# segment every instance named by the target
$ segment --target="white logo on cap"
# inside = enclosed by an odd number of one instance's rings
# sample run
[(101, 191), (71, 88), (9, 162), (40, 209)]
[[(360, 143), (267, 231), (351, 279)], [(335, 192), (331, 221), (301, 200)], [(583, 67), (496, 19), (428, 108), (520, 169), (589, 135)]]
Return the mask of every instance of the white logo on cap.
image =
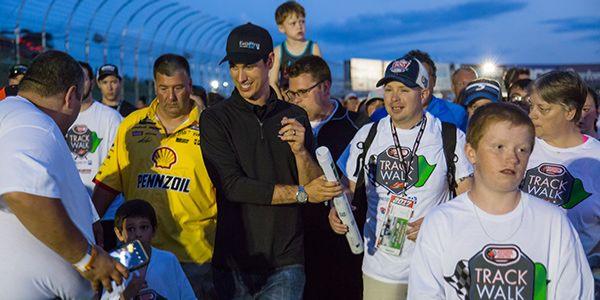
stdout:
[(102, 67), (102, 71), (108, 71), (113, 72), (115, 71), (115, 67), (110, 65), (109, 65)]
[(403, 59), (396, 61), (393, 62), (391, 66), (390, 71), (394, 73), (401, 73), (406, 72), (411, 63), (411, 61)]
[(251, 49), (260, 50), (260, 43), (258, 43), (251, 41), (239, 41), (239, 47), (242, 48)]
[(499, 89), (495, 86), (490, 84), (484, 83), (475, 83), (477, 84), (473, 84), (468, 88), (471, 89), (475, 89), (475, 91), (479, 91), (483, 90), (487, 87), (497, 91), (499, 91)]

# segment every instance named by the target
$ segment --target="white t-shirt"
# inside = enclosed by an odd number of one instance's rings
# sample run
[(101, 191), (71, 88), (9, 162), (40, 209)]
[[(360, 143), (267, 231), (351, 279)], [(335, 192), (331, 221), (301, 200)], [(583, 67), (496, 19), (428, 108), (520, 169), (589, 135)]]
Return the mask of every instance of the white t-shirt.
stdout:
[[(140, 291), (140, 295), (152, 293), (153, 292), (167, 299), (196, 299), (192, 288), (181, 266), (176, 257), (173, 253), (152, 247), (151, 257), (147, 267), (145, 279), (148, 287)], [(113, 292), (103, 294), (101, 299), (118, 299), (128, 283), (134, 275), (130, 273), (130, 279), (125, 283), (118, 287), (113, 283)]]
[[(123, 118), (116, 110), (97, 101), (93, 101), (92, 105), (87, 109), (79, 114), (78, 117), (68, 131), (65, 137), (81, 178), (88, 191), (91, 197), (95, 185), (92, 181), (113, 143), (118, 128)], [(102, 219), (105, 220), (112, 220), (116, 211), (124, 201), (122, 194), (119, 194), (111, 204)]]
[[(9, 97), (0, 103), (0, 195), (11, 192), (22, 192), (39, 196), (60, 199), (69, 217), (90, 243), (95, 243), (92, 228), (95, 211), (85, 187), (82, 183), (62, 133), (54, 121), (29, 101), (21, 97)], [(70, 264), (33, 236), (14, 215), (0, 196), (0, 235), (2, 239), (0, 246), (0, 257), (4, 258), (0, 266), (0, 298), (52, 298), (59, 295), (63, 298), (80, 298), (90, 291), (90, 286)], [(40, 212), (39, 218), (43, 218), (45, 212)]]
[[(593, 278), (578, 237), (567, 218), (558, 208), (526, 193), (521, 193), (521, 200), (514, 210), (504, 215), (493, 215), (477, 208), (466, 193), (432, 210), (425, 219), (421, 227), (412, 261), (408, 295), (408, 299), (466, 299), (467, 293), (470, 299), (592, 299), (594, 291)], [(547, 297), (540, 297), (543, 291), (547, 291)]]
[(66, 140), (82, 180), (91, 195), (95, 185), (92, 181), (96, 174), (100, 165), (108, 153), (115, 137), (119, 125), (122, 119), (121, 115), (115, 110), (107, 106), (96, 101), (93, 101), (92, 105), (80, 114), (68, 131), (66, 135)]
[(522, 190), (567, 209), (567, 215), (578, 233), (583, 245), (586, 254), (591, 255), (590, 251), (600, 242), (600, 142), (588, 136), (588, 140), (579, 146), (568, 148), (555, 148), (544, 141), (536, 138), (535, 146), (528, 163), (528, 170), (523, 181)]
[[(365, 161), (370, 167), (365, 167), (365, 181), (368, 200), (368, 209), (364, 232), (364, 240), (366, 247), (363, 263), (363, 273), (382, 282), (393, 283), (407, 283), (411, 257), (415, 243), (406, 239), (400, 256), (391, 255), (378, 250), (375, 246), (376, 239), (384, 221), (390, 195), (400, 193), (402, 189), (397, 187), (400, 181), (399, 162), (396, 153), (390, 125), (390, 116), (379, 120), (377, 133), (368, 151)], [(447, 167), (442, 144), (441, 129), (441, 121), (430, 114), (426, 113), (427, 120), (423, 135), (412, 163), (408, 183), (407, 197), (416, 197), (417, 201), (411, 222), (425, 216), (430, 209), (448, 200), (450, 195), (447, 180)], [(356, 182), (358, 177), (358, 167), (357, 162), (358, 156), (362, 151), (362, 144), (365, 140), (373, 123), (364, 126), (358, 131), (346, 150), (349, 154), (341, 156), (338, 164), (352, 182)], [(472, 167), (464, 155), (465, 135), (457, 128), (456, 157), (456, 178), (461, 178), (472, 174)], [(411, 130), (397, 129), (398, 136), (403, 152), (410, 152), (420, 129), (417, 125)], [(374, 178), (368, 179), (370, 174), (375, 174)]]

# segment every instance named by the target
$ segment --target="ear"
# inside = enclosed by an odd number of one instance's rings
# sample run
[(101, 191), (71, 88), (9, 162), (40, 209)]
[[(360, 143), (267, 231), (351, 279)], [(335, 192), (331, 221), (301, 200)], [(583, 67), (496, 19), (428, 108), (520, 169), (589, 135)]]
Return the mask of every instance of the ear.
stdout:
[(429, 87), (432, 87), (432, 91), (434, 86), (435, 87), (437, 79), (437, 76), (433, 75), (431, 77), (430, 75), (430, 80)]
[(268, 58), (266, 64), (267, 70), (270, 70), (272, 68), (274, 61), (274, 52), (270, 52), (268, 56)]
[(467, 158), (472, 165), (475, 165), (477, 162), (477, 153), (475, 147), (474, 149), (470, 143), (466, 143), (465, 146), (465, 153)]
[(430, 95), (430, 90), (428, 89), (421, 89), (420, 97), (421, 97), (420, 99), (423, 104), (424, 102), (424, 101), (428, 99)]
[(81, 102), (82, 100), (82, 95), (79, 95), (76, 86), (72, 86), (71, 85), (65, 94), (64, 98), (64, 102), (67, 108), (73, 108), (76, 104)]
[(192, 92), (193, 84), (192, 80), (191, 75), (186, 76), (189, 78), (187, 78), (188, 84), (188, 86), (190, 90), (190, 94)]
[(329, 93), (330, 91), (331, 85), (331, 81), (326, 80), (326, 81), (322, 83), (323, 87), (323, 91), (326, 93)]
[(566, 107), (565, 110), (565, 115), (566, 119), (570, 121), (574, 121), (574, 120), (576, 113), (576, 109), (571, 107)]
[(285, 34), (285, 29), (283, 25), (277, 25), (278, 29), (280, 33)]

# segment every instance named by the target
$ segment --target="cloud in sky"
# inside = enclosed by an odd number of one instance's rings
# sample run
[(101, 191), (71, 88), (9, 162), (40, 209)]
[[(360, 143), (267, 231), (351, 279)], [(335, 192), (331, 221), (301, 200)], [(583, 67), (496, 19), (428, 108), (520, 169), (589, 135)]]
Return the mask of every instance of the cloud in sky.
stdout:
[(582, 34), (582, 36), (577, 37), (577, 40), (582, 41), (600, 43), (600, 17), (580, 17), (576, 18), (549, 19), (541, 21), (540, 23), (551, 27), (553, 32), (560, 34)]
[(521, 10), (528, 5), (522, 2), (508, 1), (477, 1), (453, 5), (445, 7), (419, 11), (393, 12), (381, 14), (367, 14), (344, 20), (343, 22), (325, 24), (315, 28), (314, 33), (315, 39), (334, 43), (345, 43), (352, 42), (361, 43), (427, 32), (471, 21), (487, 19), (504, 14)]

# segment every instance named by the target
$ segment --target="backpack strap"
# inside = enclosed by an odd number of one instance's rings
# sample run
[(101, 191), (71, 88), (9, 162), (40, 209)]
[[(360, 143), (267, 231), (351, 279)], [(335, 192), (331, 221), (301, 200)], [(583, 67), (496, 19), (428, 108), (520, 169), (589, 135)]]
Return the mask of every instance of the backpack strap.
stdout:
[(362, 153), (358, 156), (357, 161), (357, 167), (354, 176), (358, 176), (356, 184), (356, 188), (360, 185), (364, 185), (364, 167), (367, 153), (374, 139), (376, 134), (379, 121), (375, 121), (369, 131), (367, 136), (362, 146)]
[(365, 140), (362, 145), (362, 151), (357, 160), (357, 172), (359, 173), (354, 176), (358, 175), (357, 181), (355, 187), (352, 203), (356, 208), (354, 215), (357, 226), (361, 229), (361, 233), (366, 220), (366, 214), (368, 209), (368, 205), (366, 191), (364, 168), (366, 162), (368, 149), (369, 149), (377, 133), (378, 121), (373, 123), (373, 124)]
[(456, 140), (457, 139), (456, 132), (456, 127), (454, 124), (445, 122), (442, 121), (442, 137), (443, 147), (447, 168), (447, 178), (448, 184), (452, 198), (456, 197), (456, 189), (457, 185), (455, 175), (456, 171), (455, 160), (456, 154), (455, 156)]

